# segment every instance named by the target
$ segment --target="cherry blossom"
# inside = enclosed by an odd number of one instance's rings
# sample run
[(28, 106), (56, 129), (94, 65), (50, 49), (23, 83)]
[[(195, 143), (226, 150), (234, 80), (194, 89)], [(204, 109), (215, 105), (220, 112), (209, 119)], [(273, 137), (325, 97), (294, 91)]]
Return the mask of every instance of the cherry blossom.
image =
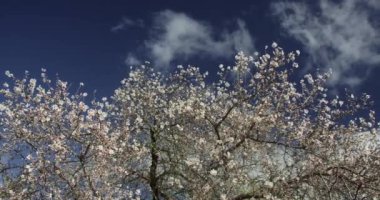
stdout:
[(31, 78), (28, 72), (20, 78), (8, 71), (4, 72), (9, 81), (2, 83), (0, 109), (0, 198), (9, 199), (234, 199), (354, 199), (362, 198), (373, 199), (379, 197), (380, 167), (378, 126), (369, 95), (354, 95), (348, 92), (342, 97), (330, 95), (326, 86), (331, 72), (308, 74), (295, 83), (294, 72), (301, 67), (297, 60), (301, 54), (299, 50), (287, 53), (274, 41), (271, 46), (266, 46), (263, 52), (250, 56), (238, 51), (233, 66), (218, 65), (216, 77), (210, 80), (209, 73), (193, 66), (179, 66), (170, 73), (163, 73), (146, 63), (138, 67), (133, 67), (111, 97), (102, 97), (99, 101), (87, 99), (88, 93), (82, 91), (84, 84), (80, 82), (77, 92), (73, 93), (65, 80), (50, 80), (46, 70), (42, 69), (40, 79)]

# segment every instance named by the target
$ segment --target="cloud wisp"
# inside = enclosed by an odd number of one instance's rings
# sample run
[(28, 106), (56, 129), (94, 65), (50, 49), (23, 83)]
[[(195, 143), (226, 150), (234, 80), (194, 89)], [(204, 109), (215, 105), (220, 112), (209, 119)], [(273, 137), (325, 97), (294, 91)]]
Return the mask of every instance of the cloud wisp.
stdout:
[(137, 20), (133, 20), (129, 18), (125, 17), (123, 17), (121, 21), (116, 25), (111, 28), (111, 31), (114, 32), (118, 32), (122, 30), (124, 30), (129, 27), (138, 27), (143, 28), (145, 26), (143, 20), (139, 19)]
[[(307, 65), (323, 68), (331, 68), (333, 71), (333, 76), (330, 85), (347, 85), (352, 87), (359, 86), (373, 67), (380, 67), (380, 56), (379, 52), (380, 44), (380, 28), (373, 19), (374, 13), (380, 9), (380, 1), (372, 0), (354, 1), (356, 0), (343, 0), (338, 3), (334, 3), (326, 0), (319, 0), (317, 3), (317, 8), (312, 9), (309, 5), (297, 2), (281, 2), (273, 3), (271, 7), (272, 11), (288, 34), (304, 44), (304, 49), (311, 55), (311, 62)], [(360, 76), (355, 74), (360, 70)], [(360, 68), (357, 66), (369, 66)]]
[[(195, 19), (183, 13), (175, 12), (170, 10), (166, 10), (155, 14), (152, 27), (148, 38), (144, 41), (144, 45), (143, 49), (148, 58), (152, 61), (155, 66), (162, 67), (169, 67), (175, 59), (189, 59), (195, 56), (209, 57), (213, 59), (216, 58), (229, 57), (238, 51), (242, 50), (248, 52), (252, 52), (254, 48), (253, 43), (254, 42), (246, 26), (245, 22), (239, 19), (236, 21), (237, 29), (233, 31), (225, 30), (227, 29), (218, 30), (206, 23)], [(130, 53), (126, 60), (126, 64), (132, 65), (139, 60)]]

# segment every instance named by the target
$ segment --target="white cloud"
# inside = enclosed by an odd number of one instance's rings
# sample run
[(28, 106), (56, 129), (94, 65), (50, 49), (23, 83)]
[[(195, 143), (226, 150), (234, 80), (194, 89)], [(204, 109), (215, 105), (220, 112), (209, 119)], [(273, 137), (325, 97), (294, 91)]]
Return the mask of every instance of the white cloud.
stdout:
[(376, 9), (380, 9), (380, 1), (378, 0), (366, 0), (368, 1), (368, 5)]
[(131, 19), (126, 17), (123, 17), (121, 21), (115, 26), (114, 25), (111, 29), (112, 32), (117, 32), (123, 30), (124, 30), (128, 27), (134, 27), (132, 26), (140, 27), (144, 27), (144, 23), (143, 20), (140, 19), (134, 20)]
[[(272, 4), (272, 10), (280, 21), (282, 27), (286, 30), (288, 34), (294, 37), (305, 45), (304, 49), (309, 52), (313, 61), (309, 64), (314, 66), (317, 65), (322, 68), (332, 68), (333, 72), (333, 77), (330, 83), (333, 85), (342, 84), (348, 85), (353, 87), (359, 85), (366, 77), (372, 67), (380, 66), (380, 54), (378, 53), (380, 46), (380, 27), (373, 21), (374, 14), (380, 7), (380, 1), (376, 0), (365, 0), (361, 1), (351, 0), (343, 0), (338, 3), (334, 3), (326, 0), (321, 0), (317, 1), (318, 8), (313, 9), (309, 6), (303, 3), (295, 2), (280, 2)], [(354, 74), (356, 70), (361, 70), (360, 76)], [(358, 68), (359, 65), (367, 67)]]
[(125, 60), (125, 64), (132, 66), (134, 66), (142, 64), (142, 63), (134, 54), (130, 53), (129, 52)]
[(194, 56), (200, 56), (213, 58), (230, 57), (237, 51), (241, 50), (249, 52), (253, 52), (253, 41), (245, 24), (242, 20), (237, 20), (237, 30), (233, 31), (228, 31), (227, 29), (217, 30), (208, 24), (197, 20), (183, 13), (173, 12), (175, 11), (166, 10), (156, 14), (153, 23), (149, 38), (145, 40), (144, 47), (150, 59), (152, 59), (154, 65), (160, 67), (168, 67), (174, 59), (188, 59)]

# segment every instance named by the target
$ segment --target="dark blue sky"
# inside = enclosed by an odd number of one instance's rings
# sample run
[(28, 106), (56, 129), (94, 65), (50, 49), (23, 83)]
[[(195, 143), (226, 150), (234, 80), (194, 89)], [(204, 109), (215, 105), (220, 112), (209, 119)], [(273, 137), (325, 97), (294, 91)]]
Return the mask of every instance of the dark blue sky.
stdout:
[[(325, 0), (316, 1), (312, 4), (300, 1), (292, 2), (287, 0), (269, 1), (177, 1), (85, 0), (0, 0), (0, 71), (10, 70), (20, 77), (26, 69), (34, 76), (38, 76), (41, 68), (46, 68), (52, 78), (56, 74), (73, 84), (85, 83), (88, 93), (96, 89), (98, 97), (111, 95), (122, 78), (126, 76), (130, 64), (135, 64), (147, 60), (166, 69), (178, 64), (195, 64), (203, 70), (214, 71), (220, 63), (233, 64), (233, 52), (238, 50), (255, 51), (262, 51), (265, 45), (270, 45), (274, 40), (287, 50), (301, 49), (302, 66), (310, 70), (317, 66), (323, 69), (332, 68), (336, 73), (335, 79), (331, 82), (331, 87), (339, 90), (344, 87), (350, 87), (358, 93), (365, 92), (371, 94), (377, 103), (375, 109), (380, 113), (380, 79), (376, 78), (380, 75), (380, 2), (375, 0), (356, 1), (352, 0), (329, 1)], [(0, 82), (5, 80), (2, 74)]]

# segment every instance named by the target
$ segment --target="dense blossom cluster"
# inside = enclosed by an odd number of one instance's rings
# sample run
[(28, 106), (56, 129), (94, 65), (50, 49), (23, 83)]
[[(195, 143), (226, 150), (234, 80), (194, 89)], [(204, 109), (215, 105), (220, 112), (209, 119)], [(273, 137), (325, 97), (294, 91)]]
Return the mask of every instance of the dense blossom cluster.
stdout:
[(127, 78), (121, 81), (121, 85), (110, 99), (104, 98), (86, 103), (87, 93), (82, 92), (83, 82), (76, 93), (70, 95), (67, 83), (61, 80), (51, 81), (43, 68), (40, 81), (29, 77), (28, 71), (21, 80), (8, 71), (5, 73), (11, 81), (2, 85), (0, 101), (0, 198), (21, 199), (221, 199), (344, 199), (374, 198), (380, 196), (380, 171), (379, 142), (374, 111), (367, 111), (371, 104), (368, 95), (357, 97), (348, 93), (345, 97), (329, 98), (325, 85), (330, 73), (307, 74), (298, 83), (292, 82), (294, 70), (299, 67), (296, 58), (300, 55), (300, 51), (286, 53), (274, 42), (262, 55), (248, 56), (241, 52), (236, 55), (234, 67), (219, 66), (216, 79), (211, 84), (206, 81), (208, 74), (200, 72), (199, 68), (178, 66), (177, 70), (170, 74), (163, 74), (148, 65), (132, 68)]

